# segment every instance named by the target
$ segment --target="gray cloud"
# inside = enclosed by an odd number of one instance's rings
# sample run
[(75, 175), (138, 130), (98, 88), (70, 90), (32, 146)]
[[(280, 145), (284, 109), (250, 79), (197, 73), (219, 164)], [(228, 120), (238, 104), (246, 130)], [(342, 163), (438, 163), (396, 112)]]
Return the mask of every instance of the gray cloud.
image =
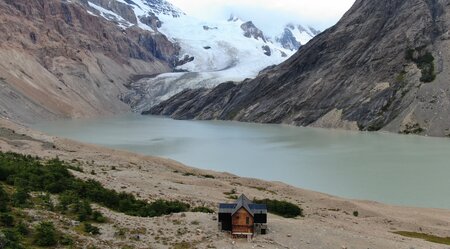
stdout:
[(299, 23), (305, 26), (311, 26), (318, 29), (323, 30), (335, 24), (351, 6), (355, 0), (168, 0), (184, 11), (194, 16), (208, 20), (226, 19), (230, 14), (234, 14), (245, 20), (253, 20), (257, 26), (263, 27), (271, 35), (281, 30), (284, 25), (289, 22)]

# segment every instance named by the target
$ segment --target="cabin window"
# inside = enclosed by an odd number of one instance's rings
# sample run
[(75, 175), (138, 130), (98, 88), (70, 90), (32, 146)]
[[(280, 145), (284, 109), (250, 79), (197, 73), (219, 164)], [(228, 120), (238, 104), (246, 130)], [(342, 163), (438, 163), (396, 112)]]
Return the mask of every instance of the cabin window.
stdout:
[(246, 224), (249, 225), (250, 223), (250, 218), (248, 217), (246, 217)]

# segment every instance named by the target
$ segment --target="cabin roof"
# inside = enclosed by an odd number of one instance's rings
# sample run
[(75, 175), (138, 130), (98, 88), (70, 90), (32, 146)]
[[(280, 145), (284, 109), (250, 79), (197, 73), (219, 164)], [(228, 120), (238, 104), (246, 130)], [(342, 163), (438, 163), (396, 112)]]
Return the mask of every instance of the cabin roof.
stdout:
[(237, 200), (237, 202), (231, 204), (227, 203), (223, 203), (219, 204), (219, 213), (229, 213), (233, 216), (239, 209), (244, 208), (253, 216), (256, 214), (266, 214), (267, 212), (267, 208), (265, 204), (253, 204), (245, 195), (241, 195)]

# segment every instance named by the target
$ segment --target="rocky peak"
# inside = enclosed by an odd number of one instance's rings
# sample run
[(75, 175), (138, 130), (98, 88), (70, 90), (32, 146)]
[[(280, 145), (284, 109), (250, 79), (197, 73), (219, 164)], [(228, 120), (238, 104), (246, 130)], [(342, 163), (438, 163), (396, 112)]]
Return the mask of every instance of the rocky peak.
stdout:
[(282, 35), (276, 38), (276, 41), (281, 44), (283, 48), (291, 50), (291, 51), (298, 50), (302, 44), (299, 42), (293, 34), (292, 32), (293, 28), (293, 26), (292, 25), (292, 30), (290, 27), (286, 27), (283, 32)]
[[(142, 0), (144, 4), (150, 7), (150, 11), (155, 14), (158, 15), (167, 15), (171, 16), (175, 18), (186, 14), (183, 12), (170, 3), (164, 0)], [(131, 2), (134, 0), (129, 0), (127, 1)]]
[(311, 39), (321, 32), (311, 27), (305, 28), (301, 25), (295, 25), (292, 23), (288, 23), (285, 27), (283, 32), (275, 39), (278, 43), (282, 45), (282, 47), (289, 50), (294, 51), (299, 50), (300, 46), (304, 45)]
[(267, 41), (262, 31), (254, 25), (252, 21), (250, 21), (243, 23), (241, 26), (241, 28), (244, 32), (244, 36), (248, 38), (260, 39), (264, 41), (264, 42), (268, 42)]
[(231, 14), (227, 21), (230, 22), (236, 22), (240, 20), (241, 19), (233, 14)]

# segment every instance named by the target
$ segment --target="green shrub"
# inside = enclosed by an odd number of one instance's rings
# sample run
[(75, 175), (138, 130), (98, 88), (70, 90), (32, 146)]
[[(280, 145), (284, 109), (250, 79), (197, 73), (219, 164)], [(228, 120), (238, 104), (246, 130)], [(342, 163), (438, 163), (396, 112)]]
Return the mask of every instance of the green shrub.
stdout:
[(98, 227), (94, 226), (89, 223), (83, 223), (83, 231), (85, 232), (93, 235), (97, 235), (101, 234), (100, 231), (100, 229)]
[(359, 216), (359, 212), (358, 211), (354, 211), (353, 214), (353, 216), (358, 217)]
[(78, 215), (78, 220), (82, 222), (85, 221), (90, 220), (92, 215), (93, 211), (89, 202), (85, 200), (75, 203), (73, 206), (73, 212)]
[(38, 196), (38, 204), (42, 206), (43, 208), (47, 210), (52, 211), (54, 210), (54, 206), (52, 200), (51, 201), (51, 196), (47, 193), (46, 193)]
[(214, 210), (211, 209), (207, 207), (201, 206), (200, 207), (196, 207), (191, 210), (193, 212), (209, 213), (214, 213)]
[(27, 225), (25, 223), (21, 222), (20, 222), (15, 226), (15, 230), (21, 235), (25, 236), (29, 234), (30, 232)]
[(287, 218), (294, 218), (298, 216), (303, 216), (303, 210), (298, 206), (294, 204), (285, 201), (273, 200), (269, 199), (257, 200), (255, 198), (254, 203), (262, 204), (266, 204), (268, 212)]
[[(20, 244), (20, 234), (19, 234), (13, 229), (5, 229), (0, 232), (0, 236), (3, 232), (4, 238), (2, 235), (0, 238), (0, 241), (5, 246), (2, 248), (9, 249), (21, 249), (25, 248)], [(5, 240), (3, 241), (1, 241), (1, 240)]]
[(42, 191), (60, 195), (60, 203), (58, 207), (62, 212), (69, 211), (70, 205), (75, 205), (79, 213), (79, 218), (84, 219), (87, 211), (88, 213), (87, 205), (79, 203), (82, 201), (95, 202), (116, 211), (135, 216), (151, 217), (165, 215), (173, 213), (188, 211), (190, 207), (189, 204), (177, 201), (158, 200), (152, 203), (137, 199), (131, 194), (118, 192), (104, 188), (99, 182), (91, 180), (85, 181), (76, 178), (69, 172), (65, 163), (57, 159), (53, 159), (45, 164), (43, 164), (35, 158), (13, 153), (0, 153), (0, 169), (3, 173), (0, 177), (0, 181), (4, 181), (16, 187), (26, 185), (28, 190), (33, 191)]
[(238, 192), (237, 191), (234, 187), (232, 190), (228, 192), (224, 192), (225, 195), (234, 195)]
[(43, 246), (47, 247), (54, 246), (57, 244), (57, 235), (56, 230), (52, 222), (42, 222), (37, 225), (35, 229), (34, 244), (38, 246)]
[(5, 190), (4, 189), (2, 185), (0, 183), (0, 212), (8, 212), (9, 210), (9, 209), (8, 205), (10, 200), (9, 196)]
[(434, 81), (436, 77), (435, 70), (434, 60), (434, 56), (430, 52), (424, 51), (425, 47), (419, 47), (415, 49), (407, 49), (405, 54), (405, 58), (406, 60), (414, 62), (421, 71), (422, 75), (420, 79), (420, 81), (427, 83)]
[(422, 233), (413, 232), (405, 231), (397, 231), (392, 233), (411, 238), (422, 239), (429, 242), (447, 245), (450, 245), (450, 237), (441, 237), (433, 235)]
[(100, 223), (105, 223), (107, 220), (103, 215), (102, 213), (98, 211), (94, 211), (92, 214), (92, 221), (94, 221)]
[(26, 189), (22, 188), (18, 188), (14, 194), (12, 196), (12, 202), (15, 207), (19, 207), (23, 208), (28, 207), (30, 203), (29, 202), (30, 197), (29, 193)]
[(67, 235), (62, 235), (59, 240), (59, 243), (62, 245), (68, 246), (73, 245), (73, 239)]
[(9, 227), (13, 227), (14, 223), (14, 218), (11, 214), (7, 213), (0, 213), (0, 224), (3, 226)]

